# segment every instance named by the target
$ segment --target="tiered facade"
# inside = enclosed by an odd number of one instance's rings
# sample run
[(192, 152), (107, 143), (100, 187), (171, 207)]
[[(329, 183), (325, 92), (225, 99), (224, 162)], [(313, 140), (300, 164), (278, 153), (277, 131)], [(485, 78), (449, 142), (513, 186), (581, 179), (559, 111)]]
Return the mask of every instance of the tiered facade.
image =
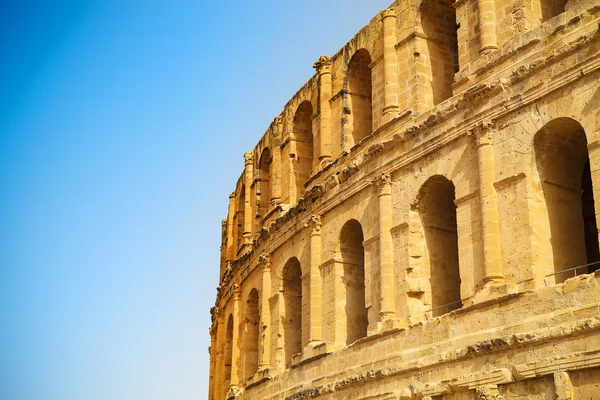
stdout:
[(600, 144), (600, 0), (398, 0), (371, 20), (336, 55), (320, 57), (314, 66), (317, 72), (288, 102), (252, 151), (244, 154), (244, 170), (230, 196), (227, 220), (223, 220), (220, 277), (215, 306), (212, 310), (209, 400), (342, 399), (404, 399), (464, 400), (487, 399), (600, 399), (600, 257), (597, 228), (600, 216)]

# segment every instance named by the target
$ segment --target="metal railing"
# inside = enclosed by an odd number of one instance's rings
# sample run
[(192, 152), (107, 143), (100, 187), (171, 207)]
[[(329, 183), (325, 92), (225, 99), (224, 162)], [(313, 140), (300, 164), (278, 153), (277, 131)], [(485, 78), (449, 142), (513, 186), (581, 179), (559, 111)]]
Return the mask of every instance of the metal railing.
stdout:
[[(439, 306), (433, 308), (426, 311), (425, 312), (426, 315), (431, 312), (433, 317), (433, 312), (440, 309), (446, 309), (453, 305), (460, 304), (462, 305), (462, 300), (457, 300), (459, 301), (456, 301)], [(452, 309), (451, 309), (442, 314), (442, 315), (450, 311), (460, 308), (461, 307), (457, 307)]]
[(349, 337), (347, 337), (346, 341), (348, 345), (353, 343), (357, 340), (363, 338), (367, 336), (367, 332), (365, 331), (363, 331)]
[[(547, 278), (557, 275), (573, 271), (573, 277), (577, 277), (577, 270), (591, 266), (600, 264), (600, 261), (595, 261), (597, 262), (594, 262), (582, 265), (567, 269), (551, 274), (546, 275), (544, 278), (545, 287), (549, 285)], [(584, 274), (585, 274), (589, 272), (585, 272)]]

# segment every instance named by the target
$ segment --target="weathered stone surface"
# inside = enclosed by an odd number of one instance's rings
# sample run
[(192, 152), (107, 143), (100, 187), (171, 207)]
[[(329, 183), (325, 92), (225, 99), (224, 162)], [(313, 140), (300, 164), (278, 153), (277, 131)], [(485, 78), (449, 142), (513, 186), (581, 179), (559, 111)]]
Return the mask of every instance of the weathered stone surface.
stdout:
[(210, 399), (402, 399), (461, 400), (490, 399), (600, 399), (600, 252), (598, 248), (600, 181), (600, 5), (597, 0), (398, 0), (372, 20), (335, 55), (318, 58), (315, 75), (291, 98), (252, 151), (244, 154), (244, 169), (229, 200), (229, 214), (222, 224), (220, 279), (215, 307), (211, 308)]

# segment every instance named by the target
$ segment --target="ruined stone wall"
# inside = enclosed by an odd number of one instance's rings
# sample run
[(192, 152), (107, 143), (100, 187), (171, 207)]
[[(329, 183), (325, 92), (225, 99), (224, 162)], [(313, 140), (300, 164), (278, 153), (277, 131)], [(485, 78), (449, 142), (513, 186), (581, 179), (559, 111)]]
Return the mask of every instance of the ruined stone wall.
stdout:
[(595, 0), (398, 0), (374, 18), (334, 55), (317, 59), (315, 74), (288, 102), (253, 150), (244, 154), (244, 169), (229, 199), (229, 212), (222, 226), (220, 281), (212, 315), (209, 399), (438, 399), (600, 399), (600, 254), (598, 240), (600, 185), (600, 4)]

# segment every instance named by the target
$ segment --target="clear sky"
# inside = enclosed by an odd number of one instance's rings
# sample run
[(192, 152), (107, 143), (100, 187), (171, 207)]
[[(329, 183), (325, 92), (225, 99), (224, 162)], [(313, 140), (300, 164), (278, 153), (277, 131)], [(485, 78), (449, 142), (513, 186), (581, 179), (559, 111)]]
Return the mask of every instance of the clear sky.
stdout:
[(312, 64), (322, 54), (332, 55), (392, 0), (218, 1), (186, 0), (2, 0), (0, 11), (0, 400), (186, 400), (207, 398), (210, 309), (217, 287), (221, 220), (226, 217), (228, 196), (243, 168), (243, 152), (251, 150), (283, 106), (313, 73)]

